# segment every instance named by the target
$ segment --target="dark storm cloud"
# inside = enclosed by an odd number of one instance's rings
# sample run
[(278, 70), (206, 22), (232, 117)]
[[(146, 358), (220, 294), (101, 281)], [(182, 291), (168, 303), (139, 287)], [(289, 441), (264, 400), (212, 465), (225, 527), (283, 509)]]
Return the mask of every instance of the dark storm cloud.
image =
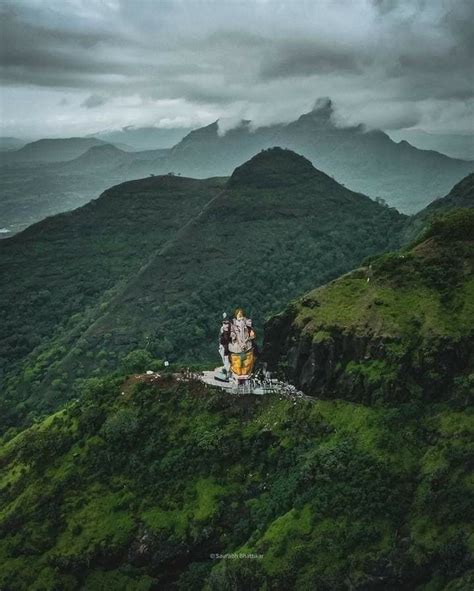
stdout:
[(357, 71), (359, 67), (355, 55), (348, 49), (344, 50), (332, 45), (325, 46), (310, 40), (299, 42), (288, 41), (279, 43), (263, 61), (260, 70), (260, 76), (262, 80), (267, 80), (272, 78), (305, 76), (322, 73)]
[(8, 120), (22, 119), (15, 99), (37, 87), (46, 95), (61, 92), (68, 98), (60, 117), (63, 126), (68, 117), (81, 121), (81, 107), (100, 115), (100, 121), (124, 119), (122, 124), (132, 123), (138, 109), (152, 121), (169, 117), (199, 124), (218, 117), (231, 119), (248, 118), (261, 123), (290, 119), (311, 106), (317, 96), (332, 96), (340, 124), (361, 122), (386, 128), (410, 126), (421, 122), (426, 125), (462, 126), (474, 112), (473, 65), (474, 37), (472, 27), (474, 4), (471, 0), (448, 2), (441, 0), (299, 0), (250, 0), (238, 2), (210, 0), (77, 0), (73, 2), (25, 0), (19, 1), (4, 0), (0, 7), (2, 19), (2, 80), (13, 100), (7, 104)]
[(93, 94), (88, 97), (81, 103), (81, 107), (83, 107), (89, 109), (98, 107), (103, 105), (108, 101), (107, 97), (105, 97), (95, 94)]
[(384, 14), (388, 13), (394, 9), (398, 4), (398, 0), (373, 0), (373, 4), (376, 9), (382, 14)]
[(441, 18), (441, 24), (457, 41), (461, 47), (469, 51), (474, 50), (474, 29), (473, 25), (474, 19), (474, 2), (462, 1), (449, 8), (445, 15)]
[(127, 68), (123, 61), (115, 58), (111, 53), (105, 53), (103, 49), (119, 48), (123, 40), (117, 35), (101, 29), (95, 31), (87, 30), (76, 30), (64, 23), (62, 28), (41, 22), (27, 20), (27, 2), (16, 5), (3, 4), (1, 9), (2, 25), (2, 38), (1, 42), (2, 58), (2, 77), (5, 82), (19, 83), (57, 87), (88, 87), (91, 83), (96, 85), (98, 75), (127, 74)]

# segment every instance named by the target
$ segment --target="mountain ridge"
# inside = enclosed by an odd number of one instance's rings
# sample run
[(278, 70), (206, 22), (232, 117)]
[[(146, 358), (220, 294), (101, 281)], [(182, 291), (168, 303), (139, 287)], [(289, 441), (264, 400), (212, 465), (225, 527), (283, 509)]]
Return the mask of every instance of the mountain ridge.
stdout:
[(94, 138), (72, 137), (70, 138), (45, 138), (28, 143), (20, 149), (8, 152), (2, 154), (2, 160), (5, 164), (20, 162), (57, 162), (71, 160), (80, 156), (90, 148), (96, 146), (103, 145), (107, 142)]
[(170, 148), (182, 139), (192, 129), (188, 128), (162, 128), (150, 126), (144, 127), (130, 125), (118, 129), (102, 130), (89, 135), (110, 143), (116, 144), (118, 142), (128, 145), (132, 150), (136, 151), (160, 149), (166, 149)]
[(113, 144), (106, 143), (90, 147), (86, 151), (76, 158), (65, 162), (60, 162), (56, 164), (57, 170), (62, 173), (66, 173), (70, 172), (78, 174), (82, 174), (94, 172), (105, 174), (115, 174), (117, 178), (124, 182), (128, 180), (137, 180), (133, 178), (126, 178), (129, 174), (133, 177), (139, 172), (144, 171), (150, 168), (150, 162), (154, 161), (158, 158), (165, 158), (169, 151), (166, 149), (162, 149), (135, 151), (127, 151), (120, 148)]
[(314, 165), (354, 191), (381, 198), (405, 213), (415, 213), (435, 198), (447, 193), (456, 182), (474, 169), (474, 162), (454, 159), (437, 152), (421, 150), (405, 142), (396, 143), (385, 133), (379, 130), (367, 130), (362, 126), (338, 127), (332, 122), (333, 105), (329, 102), (317, 104), (313, 110), (286, 124), (278, 124), (252, 129), (248, 121), (220, 134), (218, 121), (193, 131), (172, 148), (165, 162), (155, 162), (157, 172), (173, 171), (189, 176), (228, 176), (234, 168), (261, 150), (276, 146), (293, 150), (309, 159)]

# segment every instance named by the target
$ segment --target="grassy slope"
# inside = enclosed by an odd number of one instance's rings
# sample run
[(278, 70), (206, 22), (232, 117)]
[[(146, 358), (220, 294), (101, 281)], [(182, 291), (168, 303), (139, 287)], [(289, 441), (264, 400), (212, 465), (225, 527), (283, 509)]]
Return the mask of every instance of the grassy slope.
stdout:
[[(457, 210), (433, 225), (418, 244), (406, 250), (369, 259), (367, 265), (307, 294), (294, 302), (282, 314), (271, 319), (267, 326), (265, 354), (273, 363), (288, 367), (287, 374), (296, 384), (302, 378), (308, 390), (318, 397), (321, 387), (327, 388), (327, 379), (330, 375), (335, 395), (342, 395), (340, 387), (345, 380), (351, 387), (357, 382), (365, 382), (365, 387), (389, 380), (399, 389), (408, 379), (413, 387), (412, 396), (419, 385), (426, 389), (429, 378), (434, 392), (436, 383), (448, 378), (456, 363), (461, 366), (461, 352), (465, 359), (473, 337), (474, 313), (474, 212), (470, 210)], [(316, 364), (325, 364), (313, 372), (316, 379), (310, 383), (303, 376), (306, 366), (304, 357), (311, 351)], [(318, 381), (317, 374), (327, 372), (324, 385)], [(295, 362), (294, 356), (299, 342), (302, 353)], [(352, 357), (344, 354), (352, 346)], [(309, 349), (302, 348), (302, 342), (309, 343)], [(330, 360), (336, 355), (335, 366)]]
[[(425, 407), (417, 403), (386, 407), (367, 407), (342, 401), (296, 402), (275, 397), (233, 398), (196, 384), (178, 384), (166, 378), (159, 384), (98, 382), (90, 385), (83, 399), (5, 443), (0, 450), (0, 563), (0, 587), (14, 591), (48, 589), (75, 590), (83, 585), (89, 590), (164, 589), (209, 590), (308, 589), (334, 590), (351, 588), (440, 590), (468, 588), (469, 551), (474, 549), (469, 498), (473, 483), (466, 465), (474, 428), (472, 414), (455, 401)], [(234, 552), (263, 555), (263, 559), (218, 561), (209, 556)]]
[[(472, 242), (456, 243), (451, 250), (437, 243), (436, 239), (431, 239), (407, 252), (392, 253), (373, 261), (371, 269), (358, 270), (309, 294), (299, 301), (296, 322), (304, 326), (305, 332), (313, 333), (337, 326), (353, 330), (358, 334), (375, 334), (385, 337), (411, 337), (415, 326), (423, 336), (446, 336), (456, 338), (471, 333), (474, 314), (474, 280), (472, 271), (474, 252)], [(311, 307), (314, 301), (319, 303), (319, 307)]]

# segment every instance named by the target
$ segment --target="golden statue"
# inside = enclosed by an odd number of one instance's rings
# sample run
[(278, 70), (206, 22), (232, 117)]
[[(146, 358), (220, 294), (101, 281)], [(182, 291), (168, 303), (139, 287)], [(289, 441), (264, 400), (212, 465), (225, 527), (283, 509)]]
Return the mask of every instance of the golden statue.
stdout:
[(256, 335), (252, 325), (252, 320), (246, 317), (244, 310), (238, 307), (235, 311), (234, 318), (230, 324), (228, 349), (229, 353), (230, 368), (234, 378), (241, 382), (249, 379), (252, 373), (255, 361), (255, 341)]

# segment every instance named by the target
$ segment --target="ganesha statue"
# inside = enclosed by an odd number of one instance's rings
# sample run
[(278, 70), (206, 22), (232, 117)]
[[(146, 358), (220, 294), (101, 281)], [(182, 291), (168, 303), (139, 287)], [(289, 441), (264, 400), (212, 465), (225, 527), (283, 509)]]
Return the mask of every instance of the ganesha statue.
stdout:
[(249, 379), (252, 373), (255, 361), (255, 341), (256, 335), (252, 325), (252, 320), (246, 317), (244, 310), (242, 308), (238, 308), (230, 325), (228, 351), (229, 349), (229, 359), (232, 376), (240, 382)]

